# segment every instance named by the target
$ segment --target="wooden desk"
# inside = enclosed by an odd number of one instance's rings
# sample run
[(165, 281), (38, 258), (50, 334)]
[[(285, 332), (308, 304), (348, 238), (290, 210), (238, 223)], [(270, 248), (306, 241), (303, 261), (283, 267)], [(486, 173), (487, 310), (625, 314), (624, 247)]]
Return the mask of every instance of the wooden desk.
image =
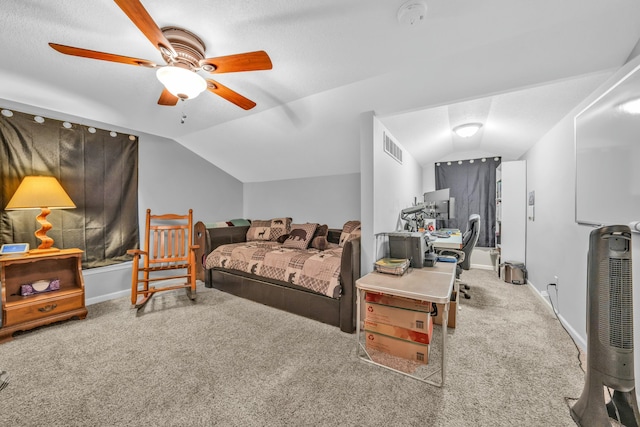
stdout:
[(453, 291), (455, 282), (455, 263), (437, 263), (435, 267), (426, 267), (419, 269), (411, 269), (402, 276), (373, 272), (366, 275), (356, 281), (357, 299), (356, 303), (357, 309), (356, 335), (357, 345), (357, 354), (360, 359), (365, 361), (439, 387), (444, 385), (446, 374), (446, 343), (447, 335), (446, 320), (442, 328), (441, 346), (442, 344), (440, 371), (440, 383), (427, 379), (437, 373), (436, 371), (421, 378), (392, 368), (373, 361), (361, 341), (362, 304), (364, 292), (368, 291), (406, 298), (443, 304), (443, 319), (448, 319), (448, 315), (451, 295)]

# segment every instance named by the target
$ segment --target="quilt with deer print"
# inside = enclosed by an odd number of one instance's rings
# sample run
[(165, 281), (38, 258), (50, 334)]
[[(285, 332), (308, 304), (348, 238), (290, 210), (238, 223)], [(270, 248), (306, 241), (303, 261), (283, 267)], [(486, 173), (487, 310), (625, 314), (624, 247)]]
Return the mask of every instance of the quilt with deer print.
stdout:
[(341, 263), (342, 247), (333, 247), (323, 251), (315, 249), (303, 249), (283, 248), (283, 244), (273, 241), (252, 241), (222, 245), (216, 248), (207, 257), (205, 263), (205, 269), (220, 268), (240, 271), (276, 280), (287, 282), (333, 298), (339, 298), (341, 289), (339, 280)]

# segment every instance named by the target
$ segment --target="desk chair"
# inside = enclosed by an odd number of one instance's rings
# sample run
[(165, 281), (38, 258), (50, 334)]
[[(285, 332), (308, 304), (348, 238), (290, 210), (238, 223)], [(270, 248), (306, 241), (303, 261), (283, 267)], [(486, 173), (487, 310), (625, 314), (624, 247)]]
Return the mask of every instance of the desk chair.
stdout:
[(457, 258), (456, 277), (459, 283), (459, 289), (461, 294), (467, 299), (471, 297), (466, 291), (470, 289), (469, 285), (462, 283), (459, 281), (462, 270), (470, 270), (470, 261), (472, 250), (476, 245), (478, 240), (480, 229), (480, 216), (477, 214), (472, 214), (469, 218), (466, 231), (463, 233), (462, 240), (462, 247), (460, 250), (446, 249), (437, 250), (439, 255), (449, 255)]
[[(146, 210), (146, 223), (144, 239), (144, 250), (136, 249), (128, 250), (127, 253), (133, 255), (133, 262), (131, 303), (138, 309), (144, 306), (155, 293), (175, 289), (185, 288), (190, 299), (194, 300), (196, 296), (196, 264), (195, 251), (199, 246), (192, 244), (192, 232), (193, 228), (192, 217), (192, 210), (190, 209), (187, 215), (166, 214), (158, 215), (151, 215), (151, 209)], [(167, 281), (167, 285), (160, 287), (150, 286), (151, 282)], [(175, 284), (176, 279), (186, 279), (183, 283)]]

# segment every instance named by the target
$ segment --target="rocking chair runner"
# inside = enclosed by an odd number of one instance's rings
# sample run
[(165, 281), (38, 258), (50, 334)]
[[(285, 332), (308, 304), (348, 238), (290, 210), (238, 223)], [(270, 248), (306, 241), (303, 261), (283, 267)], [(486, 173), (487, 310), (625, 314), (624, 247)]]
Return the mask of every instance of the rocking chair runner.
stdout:
[[(151, 215), (151, 210), (147, 208), (144, 246), (144, 250), (136, 249), (128, 250), (127, 253), (133, 255), (132, 285), (131, 302), (137, 308), (143, 307), (156, 292), (185, 288), (190, 299), (194, 300), (196, 296), (196, 264), (195, 251), (200, 246), (192, 244), (192, 208), (187, 215), (166, 214), (160, 215)], [(170, 281), (175, 283), (175, 279), (186, 279), (186, 282), (159, 287), (149, 286), (151, 282)]]

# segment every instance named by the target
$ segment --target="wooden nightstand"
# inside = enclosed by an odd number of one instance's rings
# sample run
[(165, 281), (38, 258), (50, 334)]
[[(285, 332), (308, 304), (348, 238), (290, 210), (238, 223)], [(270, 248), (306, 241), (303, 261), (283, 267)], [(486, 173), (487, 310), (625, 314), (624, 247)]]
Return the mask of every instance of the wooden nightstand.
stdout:
[[(26, 330), (75, 317), (82, 319), (86, 318), (85, 295), (81, 265), (82, 253), (81, 249), (63, 249), (59, 251), (39, 254), (29, 254), (17, 256), (0, 256), (0, 265), (2, 324), (0, 331), (0, 343), (11, 340), (14, 332), (22, 330)], [(30, 284), (39, 280), (52, 280), (57, 278), (60, 282), (60, 289), (27, 296), (20, 296), (20, 287), (24, 284)]]

